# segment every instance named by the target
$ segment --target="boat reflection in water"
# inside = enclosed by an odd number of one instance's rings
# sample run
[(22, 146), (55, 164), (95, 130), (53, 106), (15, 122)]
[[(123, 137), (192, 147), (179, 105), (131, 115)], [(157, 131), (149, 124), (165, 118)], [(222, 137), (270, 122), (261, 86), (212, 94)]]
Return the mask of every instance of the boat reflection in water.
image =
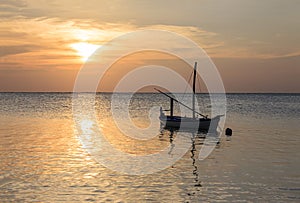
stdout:
[[(203, 146), (207, 145), (206, 139), (208, 132), (193, 132), (187, 129), (181, 129), (179, 130), (175, 128), (167, 128), (163, 127), (165, 128), (161, 128), (161, 133), (159, 137), (163, 140), (163, 138), (168, 139), (170, 144), (170, 150), (168, 154), (171, 156), (173, 155), (173, 149), (176, 148), (175, 143), (176, 136), (187, 136), (190, 141), (190, 148), (182, 159), (184, 159), (184, 163), (189, 163), (185, 166), (187, 169), (187, 171), (190, 171), (190, 176), (186, 178), (191, 180), (190, 185), (191, 187), (186, 187), (186, 195), (191, 197), (199, 195), (202, 189), (203, 185), (200, 178), (200, 173), (201, 169), (199, 159), (199, 152)], [(220, 146), (220, 142), (219, 137), (215, 136), (213, 140), (217, 148), (221, 147)], [(171, 166), (174, 167), (176, 166)]]

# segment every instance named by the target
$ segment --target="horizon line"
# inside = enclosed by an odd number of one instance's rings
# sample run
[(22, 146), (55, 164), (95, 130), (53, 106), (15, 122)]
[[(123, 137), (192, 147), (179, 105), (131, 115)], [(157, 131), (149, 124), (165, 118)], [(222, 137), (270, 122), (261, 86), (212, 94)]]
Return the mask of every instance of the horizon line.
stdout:
[[(155, 93), (160, 94), (160, 93), (155, 91), (151, 92), (150, 91), (142, 92), (144, 91), (134, 92), (115, 92), (103, 91), (105, 92), (98, 91), (94, 92), (82, 91), (78, 92), (68, 91), (0, 91), (0, 93), (98, 93), (111, 94), (115, 93), (120, 94), (127, 94), (131, 93), (146, 94), (151, 94)], [(226, 94), (300, 94), (300, 92), (223, 92)], [(197, 92), (194, 94), (222, 94), (224, 93), (217, 92), (209, 93), (211, 92)], [(165, 93), (183, 94), (190, 94), (192, 93), (182, 92), (167, 92)]]

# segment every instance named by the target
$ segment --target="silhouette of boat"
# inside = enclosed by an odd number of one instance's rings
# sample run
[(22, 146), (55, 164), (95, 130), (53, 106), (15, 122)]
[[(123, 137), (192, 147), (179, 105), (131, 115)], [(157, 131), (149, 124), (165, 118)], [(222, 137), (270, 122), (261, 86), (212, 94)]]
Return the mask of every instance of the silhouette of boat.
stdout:
[[(200, 132), (216, 132), (220, 119), (223, 115), (219, 115), (212, 118), (210, 118), (206, 115), (204, 115), (196, 111), (195, 110), (195, 88), (196, 78), (197, 62), (195, 62), (195, 64), (193, 74), (193, 90), (192, 103), (192, 107), (190, 107), (184, 104), (173, 97), (162, 91), (156, 88), (154, 88), (155, 90), (169, 98), (170, 98), (170, 110), (162, 110), (162, 106), (160, 109), (160, 114), (159, 118), (161, 123), (161, 126), (165, 129), (176, 129), (192, 131), (196, 130)], [(177, 116), (173, 115), (174, 113), (174, 101), (192, 111), (192, 117), (185, 117)], [(164, 111), (170, 111), (170, 115), (166, 115)], [(200, 118), (196, 117), (196, 115), (200, 116)]]

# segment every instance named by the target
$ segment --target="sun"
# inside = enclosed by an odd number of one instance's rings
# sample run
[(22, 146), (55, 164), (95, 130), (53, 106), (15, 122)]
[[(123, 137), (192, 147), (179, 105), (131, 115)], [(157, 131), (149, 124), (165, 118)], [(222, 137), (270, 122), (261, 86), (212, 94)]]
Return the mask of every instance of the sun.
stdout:
[(82, 58), (80, 59), (84, 62), (88, 60), (87, 59), (101, 46), (99, 45), (92, 44), (85, 42), (81, 42), (79, 43), (75, 43), (71, 45), (72, 48), (77, 51), (77, 54)]

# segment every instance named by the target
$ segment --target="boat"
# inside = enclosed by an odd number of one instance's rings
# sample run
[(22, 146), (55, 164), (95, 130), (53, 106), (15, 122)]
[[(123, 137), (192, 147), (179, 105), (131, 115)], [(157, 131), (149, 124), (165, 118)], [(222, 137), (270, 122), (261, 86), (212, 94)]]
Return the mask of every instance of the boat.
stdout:
[[(161, 106), (160, 109), (160, 114), (159, 118), (161, 125), (162, 128), (172, 130), (189, 130), (193, 131), (195, 130), (199, 132), (217, 132), (218, 125), (221, 117), (225, 115), (218, 115), (212, 118), (210, 118), (206, 115), (204, 115), (196, 111), (195, 110), (195, 89), (197, 70), (197, 62), (195, 62), (195, 64), (193, 72), (193, 88), (192, 103), (192, 107), (190, 107), (179, 101), (173, 97), (162, 91), (156, 88), (153, 88), (157, 91), (163, 95), (169, 98), (170, 98), (170, 109), (168, 110), (163, 110)], [(192, 111), (192, 117), (183, 117), (174, 115), (174, 102), (176, 102), (188, 109)], [(170, 113), (169, 115), (165, 115), (165, 111), (169, 111)]]

